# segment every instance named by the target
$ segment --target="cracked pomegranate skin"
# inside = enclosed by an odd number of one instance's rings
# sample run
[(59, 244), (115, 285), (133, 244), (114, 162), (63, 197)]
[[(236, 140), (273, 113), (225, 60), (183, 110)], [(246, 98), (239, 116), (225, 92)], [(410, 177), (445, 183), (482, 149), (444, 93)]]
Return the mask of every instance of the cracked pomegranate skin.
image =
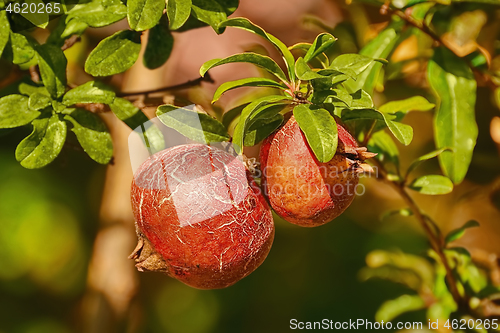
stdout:
[(309, 227), (319, 226), (331, 221), (344, 212), (352, 202), (355, 196), (355, 190), (359, 180), (358, 172), (352, 166), (352, 161), (346, 158), (346, 149), (358, 147), (357, 142), (341, 125), (337, 124), (338, 134), (338, 145), (337, 152), (331, 161), (324, 163), (319, 162), (310, 148), (305, 137), (293, 115), (283, 127), (265, 140), (261, 146), (260, 157), (263, 189), (272, 207), (278, 215), (287, 221), (300, 226)]
[(228, 287), (254, 271), (264, 260), (269, 252), (274, 238), (274, 225), (270, 208), (242, 162), (223, 150), (200, 144), (192, 144), (173, 147), (153, 155), (139, 168), (134, 177), (131, 194), (133, 210), (138, 229), (146, 238), (164, 262), (162, 271), (188, 285), (202, 289), (212, 289)]

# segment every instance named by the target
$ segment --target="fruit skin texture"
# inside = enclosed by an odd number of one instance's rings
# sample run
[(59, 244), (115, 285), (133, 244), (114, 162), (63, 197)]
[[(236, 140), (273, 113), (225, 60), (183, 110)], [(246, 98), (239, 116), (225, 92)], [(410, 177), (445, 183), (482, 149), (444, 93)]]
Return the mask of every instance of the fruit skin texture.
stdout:
[(355, 190), (359, 180), (359, 170), (356, 166), (356, 162), (347, 157), (355, 157), (358, 147), (357, 142), (341, 125), (337, 124), (338, 134), (338, 146), (337, 151), (333, 159), (326, 163), (319, 162), (310, 148), (305, 137), (293, 115), (283, 127), (265, 140), (261, 146), (260, 157), (263, 189), (272, 207), (278, 215), (291, 223), (306, 227), (319, 226), (331, 221), (341, 214), (351, 203), (355, 196)]
[(202, 289), (212, 289), (228, 287), (254, 271), (265, 259), (271, 247), (274, 236), (274, 225), (270, 208), (243, 163), (238, 159), (222, 150), (201, 144), (191, 144), (169, 148), (150, 157), (136, 172), (132, 185), (131, 198), (139, 239), (139, 243), (131, 258), (135, 259), (139, 270), (149, 270), (162, 271), (188, 285)]

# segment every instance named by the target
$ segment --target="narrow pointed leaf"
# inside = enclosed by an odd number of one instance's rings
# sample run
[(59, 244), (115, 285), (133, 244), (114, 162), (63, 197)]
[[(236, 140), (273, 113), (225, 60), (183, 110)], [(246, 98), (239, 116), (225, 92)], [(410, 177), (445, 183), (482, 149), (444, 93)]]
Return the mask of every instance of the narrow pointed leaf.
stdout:
[(286, 87), (273, 80), (264, 78), (245, 78), (243, 79), (226, 82), (219, 86), (214, 94), (212, 102), (213, 103), (216, 101), (227, 91), (241, 87), (270, 87), (284, 90)]
[(159, 21), (162, 15), (166, 5), (164, 0), (127, 0), (127, 16), (130, 27), (134, 30), (139, 31), (150, 29), (156, 25)]
[(66, 123), (60, 120), (58, 115), (54, 115), (50, 118), (37, 119), (33, 121), (33, 131), (30, 135), (20, 142), (16, 149), (16, 158), (23, 167), (30, 169), (40, 168), (52, 162), (59, 154), (64, 144), (66, 137)]
[(370, 152), (377, 153), (376, 158), (380, 160), (384, 163), (393, 163), (399, 169), (399, 151), (396, 145), (391, 136), (384, 131), (380, 131), (375, 133), (374, 133), (368, 143), (368, 148)]
[(254, 123), (250, 125), (245, 135), (244, 144), (246, 146), (253, 146), (259, 143), (271, 134), (282, 124), (284, 118), (281, 114), (277, 114), (270, 119), (257, 119)]
[(113, 153), (113, 146), (111, 136), (106, 126), (99, 117), (90, 112), (76, 108), (70, 115), (66, 115), (64, 119), (72, 123), (73, 125), (72, 131), (74, 132), (80, 144), (86, 153), (95, 161), (102, 164), (107, 164), (111, 160)]
[(335, 154), (337, 148), (338, 138), (337, 128), (335, 120), (327, 110), (319, 108), (316, 109), (312, 108), (310, 104), (300, 104), (294, 108), (293, 113), (296, 120), (307, 139), (308, 143), (319, 162), (325, 163), (331, 160)]
[(100, 82), (94, 81), (89, 81), (70, 90), (64, 95), (62, 101), (66, 106), (70, 106), (74, 104), (81, 103), (96, 103), (111, 104), (113, 101), (116, 94), (105, 85)]
[(310, 68), (302, 57), (299, 57), (295, 65), (295, 71), (298, 78), (302, 80), (309, 80), (321, 78), (325, 78), (325, 76), (317, 73)]
[(387, 126), (391, 132), (396, 138), (399, 141), (406, 146), (408, 146), (411, 142), (413, 138), (413, 129), (411, 126), (394, 121), (386, 119), (385, 118)]
[(0, 98), (0, 128), (13, 128), (25, 125), (37, 118), (41, 113), (28, 107), (28, 97), (21, 95), (13, 94)]
[(273, 44), (282, 55), (288, 70), (288, 74), (291, 82), (295, 80), (295, 61), (293, 55), (283, 42), (274, 36), (266, 32), (260, 27), (245, 18), (232, 18), (227, 20), (220, 24), (219, 28), (230, 27), (234, 27), (246, 30), (254, 33), (264, 38)]
[(438, 105), (434, 120), (435, 141), (437, 148), (450, 147), (453, 151), (445, 151), (439, 157), (439, 161), (444, 173), (457, 185), (464, 179), (471, 161), (478, 134), (478, 129), (475, 119), (476, 83), (473, 73), (465, 61), (457, 57), (445, 48), (437, 48), (428, 66), (428, 80), (438, 99)]
[(313, 59), (320, 54), (325, 51), (333, 45), (337, 39), (335, 37), (328, 33), (321, 33), (321, 34), (317, 36), (311, 48), (310, 47), (303, 59), (307, 62), (311, 61)]
[[(372, 58), (378, 58), (387, 59), (394, 49), (399, 40), (401, 30), (405, 24), (403, 19), (398, 21), (394, 21), (386, 28), (360, 50), (360, 54)], [(366, 91), (372, 96), (376, 82), (378, 82), (378, 77), (383, 63), (376, 62), (372, 62), (358, 75), (356, 81), (350, 80), (345, 85), (352, 91), (356, 91), (361, 88)]]
[(235, 149), (238, 154), (242, 152), (244, 144), (244, 140), (245, 134), (249, 124), (250, 119), (254, 113), (258, 112), (261, 108), (273, 103), (282, 102), (287, 100), (286, 96), (276, 95), (268, 95), (270, 96), (265, 96), (256, 100), (244, 107), (241, 113), (238, 123), (235, 128), (232, 141)]
[(449, 148), (443, 148), (431, 152), (420, 157), (413, 161), (411, 165), (409, 167), (407, 171), (407, 175), (408, 174), (421, 164), (423, 162), (429, 160), (438, 156), (447, 150), (452, 150)]
[(401, 315), (405, 313), (420, 310), (426, 308), (426, 304), (422, 298), (418, 295), (403, 295), (395, 299), (384, 302), (381, 306), (377, 311), (375, 315), (375, 320), (379, 322), (384, 321), (389, 322)]
[(286, 76), (278, 65), (274, 60), (269, 57), (254, 53), (246, 53), (236, 54), (223, 59), (214, 59), (204, 63), (200, 69), (200, 75), (204, 76), (206, 72), (212, 68), (225, 64), (238, 62), (249, 63), (253, 64), (265, 69), (277, 77), (284, 82), (286, 82)]
[(465, 234), (466, 229), (475, 227), (479, 227), (480, 225), (477, 221), (473, 220), (471, 220), (467, 222), (461, 227), (451, 231), (446, 235), (445, 242), (447, 244), (459, 239)]
[(191, 7), (192, 3), (191, 0), (167, 0), (167, 14), (169, 22), (169, 26), (170, 30), (176, 30), (182, 27), (189, 17), (191, 13)]
[[(289, 47), (289, 50), (303, 50), (305, 55), (311, 48), (313, 44), (307, 43), (298, 43)], [(320, 62), (323, 67), (324, 68), (328, 68), (329, 64), (329, 60), (325, 53), (321, 52), (322, 53), (319, 53), (313, 58), (310, 61), (314, 60), (315, 58)]]
[(413, 190), (417, 191), (423, 194), (432, 195), (440, 195), (450, 193), (453, 189), (453, 184), (449, 178), (439, 175), (427, 175), (418, 178), (413, 181), (408, 187)]
[(46, 44), (36, 47), (39, 68), (42, 80), (44, 85), (50, 93), (52, 97), (57, 98), (64, 94), (66, 87), (66, 70), (67, 60), (62, 50), (54, 45)]
[(246, 103), (241, 105), (240, 105), (229, 110), (224, 113), (222, 117), (222, 122), (226, 129), (230, 129), (231, 123), (239, 117), (243, 109), (251, 103)]
[(156, 114), (162, 123), (180, 133), (190, 139), (201, 143), (222, 142), (229, 140), (229, 135), (223, 124), (208, 115), (170, 105), (163, 105), (158, 107)]
[(94, 76), (108, 76), (124, 72), (132, 66), (138, 58), (141, 47), (140, 40), (140, 32), (136, 32), (127, 30), (123, 30), (116, 33), (111, 36), (104, 39), (92, 50), (85, 63), (85, 71)]
[(400, 112), (407, 113), (411, 111), (427, 111), (432, 110), (435, 106), (435, 104), (428, 102), (424, 97), (420, 96), (415, 96), (410, 98), (402, 100), (389, 102), (383, 105), (378, 108), (380, 112), (387, 113), (393, 113)]

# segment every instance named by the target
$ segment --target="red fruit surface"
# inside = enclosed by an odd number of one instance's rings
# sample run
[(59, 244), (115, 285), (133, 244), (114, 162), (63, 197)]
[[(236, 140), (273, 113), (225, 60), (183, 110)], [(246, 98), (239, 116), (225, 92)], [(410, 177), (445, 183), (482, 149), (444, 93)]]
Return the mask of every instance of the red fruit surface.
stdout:
[(160, 270), (190, 286), (202, 289), (224, 288), (233, 284), (254, 271), (265, 259), (271, 247), (274, 236), (274, 226), (270, 208), (243, 163), (238, 159), (222, 150), (201, 144), (192, 144), (173, 147), (153, 155), (139, 168), (134, 177), (131, 194), (133, 210), (140, 238), (138, 247), (132, 255), (139, 270)]
[(357, 142), (341, 125), (337, 124), (338, 134), (338, 145), (337, 152), (331, 161), (324, 163), (319, 162), (310, 148), (305, 137), (293, 115), (283, 127), (265, 140), (261, 146), (260, 159), (264, 192), (276, 213), (289, 222), (306, 227), (319, 226), (331, 221), (341, 214), (351, 203), (355, 196), (355, 190), (359, 180), (359, 172), (353, 165), (353, 161), (347, 158), (352, 151), (356, 154)]

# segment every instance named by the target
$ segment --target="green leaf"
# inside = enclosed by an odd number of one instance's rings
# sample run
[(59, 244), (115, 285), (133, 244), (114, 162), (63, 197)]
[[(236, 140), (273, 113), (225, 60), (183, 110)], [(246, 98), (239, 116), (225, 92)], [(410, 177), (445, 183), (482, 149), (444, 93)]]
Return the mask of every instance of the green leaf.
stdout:
[(232, 122), (239, 117), (243, 109), (251, 103), (246, 103), (241, 105), (240, 105), (229, 110), (224, 113), (222, 117), (222, 123), (228, 130)]
[(141, 31), (153, 28), (160, 20), (166, 5), (164, 0), (127, 0), (127, 16), (129, 24), (132, 30)]
[(22, 81), (19, 85), (18, 89), (21, 94), (28, 96), (30, 96), (35, 93), (39, 93), (44, 95), (50, 97), (50, 94), (44, 86), (37, 86), (33, 84), (35, 83), (29, 82), (32, 84), (28, 84)]
[(325, 76), (318, 73), (312, 70), (307, 63), (302, 57), (299, 57), (296, 62), (295, 67), (296, 76), (300, 79), (303, 80), (309, 80), (321, 78), (324, 78)]
[(52, 101), (51, 97), (39, 92), (36, 92), (29, 96), (28, 105), (30, 109), (38, 111), (43, 109), (51, 105)]
[(457, 57), (445, 48), (437, 48), (428, 66), (428, 80), (438, 99), (438, 105), (434, 120), (435, 141), (437, 148), (451, 147), (454, 152), (446, 151), (439, 156), (439, 161), (444, 173), (457, 185), (464, 179), (470, 164), (478, 133), (478, 129), (475, 119), (476, 83), (473, 73), (465, 61)]
[(383, 321), (388, 322), (405, 313), (420, 310), (426, 308), (426, 304), (423, 300), (419, 295), (403, 295), (395, 299), (384, 302), (381, 306), (377, 311), (375, 315), (375, 320), (379, 322)]
[(287, 80), (285, 75), (281, 69), (275, 61), (269, 57), (254, 53), (249, 52), (247, 53), (236, 54), (223, 59), (215, 59), (205, 62), (200, 69), (200, 75), (204, 76), (207, 71), (215, 67), (225, 64), (239, 62), (251, 63), (265, 69), (277, 77), (284, 82), (288, 81)]
[(308, 143), (319, 162), (325, 163), (331, 160), (335, 154), (337, 148), (338, 138), (337, 128), (335, 120), (327, 110), (313, 107), (309, 104), (300, 104), (294, 108), (293, 112), (295, 119), (306, 137)]
[(76, 35), (81, 36), (89, 26), (87, 23), (79, 21), (75, 19), (76, 20), (70, 20), (67, 24), (64, 30), (61, 34), (61, 38), (67, 38), (73, 35)]
[(229, 135), (223, 124), (206, 114), (193, 111), (186, 109), (180, 108), (170, 105), (160, 105), (157, 110), (156, 113), (161, 122), (167, 126), (177, 131), (188, 138), (195, 141), (202, 143), (220, 142), (229, 141)]
[(423, 162), (438, 156), (447, 150), (452, 150), (449, 148), (443, 148), (431, 152), (420, 157), (413, 161), (411, 165), (409, 167), (407, 171), (407, 175), (417, 167)]
[(102, 164), (107, 164), (111, 160), (113, 153), (113, 145), (111, 136), (106, 126), (98, 116), (85, 110), (80, 109), (76, 109), (69, 114), (65, 116), (64, 119), (72, 123), (73, 127), (72, 129), (84, 151), (95, 161)]
[(21, 95), (13, 94), (0, 98), (0, 128), (12, 128), (22, 126), (28, 124), (39, 116), (40, 112), (28, 108), (28, 97)]
[(439, 175), (425, 175), (414, 180), (408, 187), (411, 189), (427, 195), (440, 195), (450, 193), (453, 189), (453, 184), (449, 178)]
[(226, 82), (220, 85), (215, 92), (213, 98), (212, 103), (216, 102), (224, 93), (230, 90), (242, 87), (270, 87), (279, 89), (283, 90), (287, 88), (286, 87), (273, 80), (264, 78), (260, 78), (246, 78), (238, 80)]
[(3, 51), (7, 44), (9, 40), (10, 30), (10, 25), (8, 20), (6, 11), (0, 11), (0, 58), (2, 55)]
[(150, 69), (155, 69), (163, 65), (167, 61), (170, 56), (172, 49), (173, 49), (174, 39), (167, 26), (161, 20), (159, 24), (152, 28), (149, 32), (147, 44), (144, 54), (143, 62), (145, 66)]
[(475, 227), (479, 227), (480, 225), (477, 221), (473, 220), (471, 220), (467, 222), (461, 227), (451, 231), (446, 235), (445, 242), (447, 244), (459, 239), (465, 234), (466, 229)]
[(112, 90), (102, 83), (95, 81), (90, 81), (68, 91), (64, 96), (62, 102), (65, 106), (70, 106), (79, 103), (97, 103), (110, 104), (114, 101), (115, 94)]
[(260, 27), (245, 18), (232, 18), (223, 22), (219, 25), (219, 29), (226, 27), (234, 27), (242, 29), (256, 34), (264, 38), (273, 44), (280, 53), (281, 53), (286, 64), (290, 81), (295, 81), (295, 61), (293, 55), (283, 42), (282, 42), (277, 38), (270, 34), (266, 32)]
[(244, 143), (244, 139), (246, 131), (249, 125), (250, 119), (264, 107), (270, 104), (280, 102), (284, 102), (288, 100), (285, 96), (277, 95), (268, 95), (270, 96), (265, 96), (258, 99), (245, 106), (241, 112), (241, 115), (233, 133), (233, 139), (232, 143), (237, 153), (240, 154), (242, 151)]
[(92, 50), (85, 63), (85, 71), (94, 76), (108, 76), (124, 72), (132, 66), (137, 60), (141, 48), (140, 39), (140, 32), (136, 32), (128, 30), (122, 30), (104, 39)]
[(57, 98), (64, 94), (66, 87), (66, 70), (67, 60), (62, 50), (56, 46), (49, 44), (39, 45), (36, 49), (39, 67), (42, 80), (44, 85), (50, 93), (52, 97)]
[(192, 0), (192, 7), (191, 7), (193, 15), (196, 19), (200, 21), (208, 24), (217, 32), (219, 32), (219, 25), (227, 19), (227, 15), (224, 9), (217, 1), (213, 0)]
[(396, 122), (390, 119), (391, 115), (382, 113), (376, 110), (370, 109), (362, 109), (358, 110), (354, 109), (355, 110), (344, 110), (342, 113), (342, 120), (347, 122), (348, 121), (354, 121), (360, 119), (370, 119), (378, 121), (377, 125), (378, 124), (385, 124), (391, 132), (402, 144), (407, 145), (411, 143), (413, 136), (413, 130), (411, 126)]
[[(289, 47), (288, 46), (289, 50), (303, 50), (305, 55), (313, 45), (309, 43), (305, 43), (301, 42), (303, 43), (297, 43)], [(311, 61), (315, 59), (319, 59), (318, 60), (324, 68), (328, 68), (329, 64), (329, 60), (325, 53), (318, 53), (315, 57), (310, 60)]]
[(169, 26), (170, 30), (176, 30), (183, 26), (189, 17), (191, 13), (191, 7), (192, 3), (191, 0), (167, 0), (167, 14), (169, 22)]
[[(44, 8), (46, 4), (41, 0), (25, 0), (24, 3), (28, 4), (28, 11), (21, 11), (20, 14), (25, 18), (36, 26), (43, 29), (47, 27), (49, 19), (49, 14), (45, 10), (39, 11), (40, 5)], [(37, 10), (33, 11), (32, 12), (30, 4), (34, 4)]]
[(373, 107), (374, 105), (373, 101), (370, 95), (365, 91), (361, 89), (351, 94), (352, 99), (350, 108), (353, 109), (369, 109)]
[(282, 124), (284, 118), (281, 114), (277, 114), (270, 119), (259, 119), (251, 124), (246, 132), (244, 142), (244, 146), (253, 146), (259, 143), (266, 138), (271, 134)]
[(332, 61), (330, 65), (330, 69), (334, 69), (343, 72), (351, 72), (356, 76), (360, 74), (368, 68), (372, 64), (378, 60), (367, 56), (359, 54), (343, 54), (338, 56)]
[(434, 108), (435, 104), (428, 102), (424, 97), (420, 96), (415, 96), (410, 98), (402, 100), (389, 102), (379, 107), (379, 111), (386, 113), (393, 113), (400, 112), (407, 113), (411, 111), (428, 111)]
[(394, 121), (386, 119), (385, 119), (387, 126), (391, 132), (398, 140), (399, 141), (406, 146), (408, 146), (411, 142), (413, 138), (413, 129), (411, 126)]
[(17, 146), (15, 154), (17, 159), (23, 167), (30, 169), (40, 168), (52, 162), (59, 154), (65, 141), (67, 128), (65, 122), (60, 120), (58, 115), (52, 115), (52, 117), (39, 119), (33, 121), (33, 131), (29, 136), (22, 140), (18, 146)]
[(106, 26), (121, 20), (127, 16), (127, 8), (122, 2), (114, 2), (111, 6), (106, 6), (99, 1), (94, 1), (83, 4), (79, 4), (75, 6), (67, 13), (66, 22), (69, 26), (70, 21), (78, 22), (87, 24), (88, 26), (96, 28)]
[(408, 208), (403, 208), (405, 209), (401, 209), (388, 211), (384, 213), (380, 216), (380, 220), (383, 221), (387, 219), (389, 217), (395, 215), (400, 215), (404, 217), (412, 216), (413, 214), (412, 210)]
[(389, 162), (394, 164), (398, 169), (399, 165), (399, 151), (391, 136), (384, 131), (380, 131), (373, 134), (370, 139), (368, 143), (368, 151), (379, 154), (375, 157), (378, 159), (385, 163), (385, 162)]
[(17, 65), (26, 63), (30, 61), (35, 55), (35, 51), (28, 40), (24, 35), (18, 33), (10, 32), (10, 42), (12, 49), (12, 62)]
[[(404, 20), (398, 20), (390, 23), (388, 27), (381, 32), (372, 40), (361, 49), (359, 53), (362, 55), (372, 58), (388, 58), (391, 53), (397, 44), (399, 40), (401, 30), (405, 24)], [(378, 81), (379, 74), (382, 67), (381, 63), (372, 62), (357, 77), (356, 81), (350, 80), (345, 84), (350, 91), (356, 91), (361, 88), (366, 91), (372, 96), (375, 85)]]
[(329, 48), (334, 44), (337, 39), (335, 37), (328, 33), (320, 33), (316, 38), (314, 42), (310, 48), (308, 50), (305, 56), (304, 57), (305, 62), (309, 62), (316, 57)]

